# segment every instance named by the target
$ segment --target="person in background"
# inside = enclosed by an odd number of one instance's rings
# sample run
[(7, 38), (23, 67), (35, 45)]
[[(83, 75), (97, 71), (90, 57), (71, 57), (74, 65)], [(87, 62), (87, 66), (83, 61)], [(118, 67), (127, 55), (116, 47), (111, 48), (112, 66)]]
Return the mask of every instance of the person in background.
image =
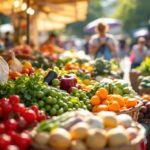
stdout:
[(119, 45), (119, 56), (120, 58), (124, 58), (127, 54), (128, 50), (126, 39), (125, 35), (123, 34), (121, 34), (119, 40), (118, 39)]
[(97, 58), (102, 57), (108, 60), (109, 60), (113, 57), (117, 55), (117, 43), (113, 36), (111, 34), (107, 34), (107, 33), (109, 29), (108, 25), (103, 22), (100, 22), (96, 27), (97, 34), (91, 37), (90, 41), (89, 42), (90, 53), (92, 57)]
[(131, 68), (134, 68), (140, 65), (143, 60), (144, 60), (147, 55), (148, 57), (148, 50), (146, 46), (146, 41), (144, 37), (140, 37), (139, 39), (138, 37), (138, 41), (136, 45), (134, 45), (131, 51), (130, 55), (130, 59), (132, 64), (131, 63)]
[(5, 45), (5, 48), (8, 49), (12, 48), (13, 46), (13, 42), (11, 38), (10, 32), (6, 32), (5, 35), (4, 41)]
[(89, 43), (90, 37), (89, 36), (85, 36), (85, 42), (83, 46), (85, 54), (89, 55)]

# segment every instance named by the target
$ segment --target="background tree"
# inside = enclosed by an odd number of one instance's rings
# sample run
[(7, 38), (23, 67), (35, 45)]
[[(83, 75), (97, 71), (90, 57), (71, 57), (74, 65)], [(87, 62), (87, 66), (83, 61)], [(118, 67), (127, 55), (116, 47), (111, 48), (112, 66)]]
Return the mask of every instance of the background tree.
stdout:
[(118, 6), (114, 15), (116, 17), (122, 20), (123, 22), (124, 28), (126, 31), (130, 31), (136, 28), (141, 27), (147, 25), (148, 25), (148, 21), (150, 18), (150, 8), (149, 10), (150, 1), (148, 0), (118, 0)]

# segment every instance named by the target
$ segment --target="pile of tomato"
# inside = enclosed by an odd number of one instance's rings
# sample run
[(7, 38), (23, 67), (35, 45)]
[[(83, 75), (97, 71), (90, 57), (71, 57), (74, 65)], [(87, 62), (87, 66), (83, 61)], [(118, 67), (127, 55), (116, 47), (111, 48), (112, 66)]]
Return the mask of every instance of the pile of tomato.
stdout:
[(30, 128), (33, 128), (39, 122), (46, 119), (47, 118), (45, 112), (40, 110), (39, 110), (37, 106), (25, 107), (25, 105), (21, 103), (20, 104), (20, 100), (19, 96), (15, 95), (13, 95), (8, 98), (4, 98), (0, 99), (0, 150), (24, 150), (28, 149), (31, 143), (31, 141), (30, 137), (28, 133)]

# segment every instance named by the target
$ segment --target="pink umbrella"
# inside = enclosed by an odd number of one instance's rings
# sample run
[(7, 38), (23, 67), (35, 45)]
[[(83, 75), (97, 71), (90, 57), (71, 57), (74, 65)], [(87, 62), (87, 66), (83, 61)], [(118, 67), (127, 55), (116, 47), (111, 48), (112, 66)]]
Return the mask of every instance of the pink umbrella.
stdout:
[(122, 25), (121, 21), (116, 19), (110, 18), (101, 18), (97, 19), (93, 21), (86, 25), (86, 27), (84, 29), (85, 32), (95, 32), (95, 27), (98, 23), (102, 21), (109, 25), (110, 29), (117, 28), (117, 27), (121, 27)]

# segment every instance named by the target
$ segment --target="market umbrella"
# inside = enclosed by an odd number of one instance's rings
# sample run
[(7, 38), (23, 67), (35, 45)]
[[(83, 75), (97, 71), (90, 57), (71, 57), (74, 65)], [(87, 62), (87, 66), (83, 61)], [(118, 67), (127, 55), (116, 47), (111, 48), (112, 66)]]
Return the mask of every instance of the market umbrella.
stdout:
[(98, 23), (102, 21), (103, 21), (107, 24), (109, 25), (110, 29), (117, 28), (117, 27), (121, 27), (121, 25), (122, 25), (120, 20), (115, 19), (111, 18), (100, 18), (98, 19), (97, 19), (93, 21), (86, 25), (86, 27), (84, 29), (85, 32), (95, 32), (95, 28)]

